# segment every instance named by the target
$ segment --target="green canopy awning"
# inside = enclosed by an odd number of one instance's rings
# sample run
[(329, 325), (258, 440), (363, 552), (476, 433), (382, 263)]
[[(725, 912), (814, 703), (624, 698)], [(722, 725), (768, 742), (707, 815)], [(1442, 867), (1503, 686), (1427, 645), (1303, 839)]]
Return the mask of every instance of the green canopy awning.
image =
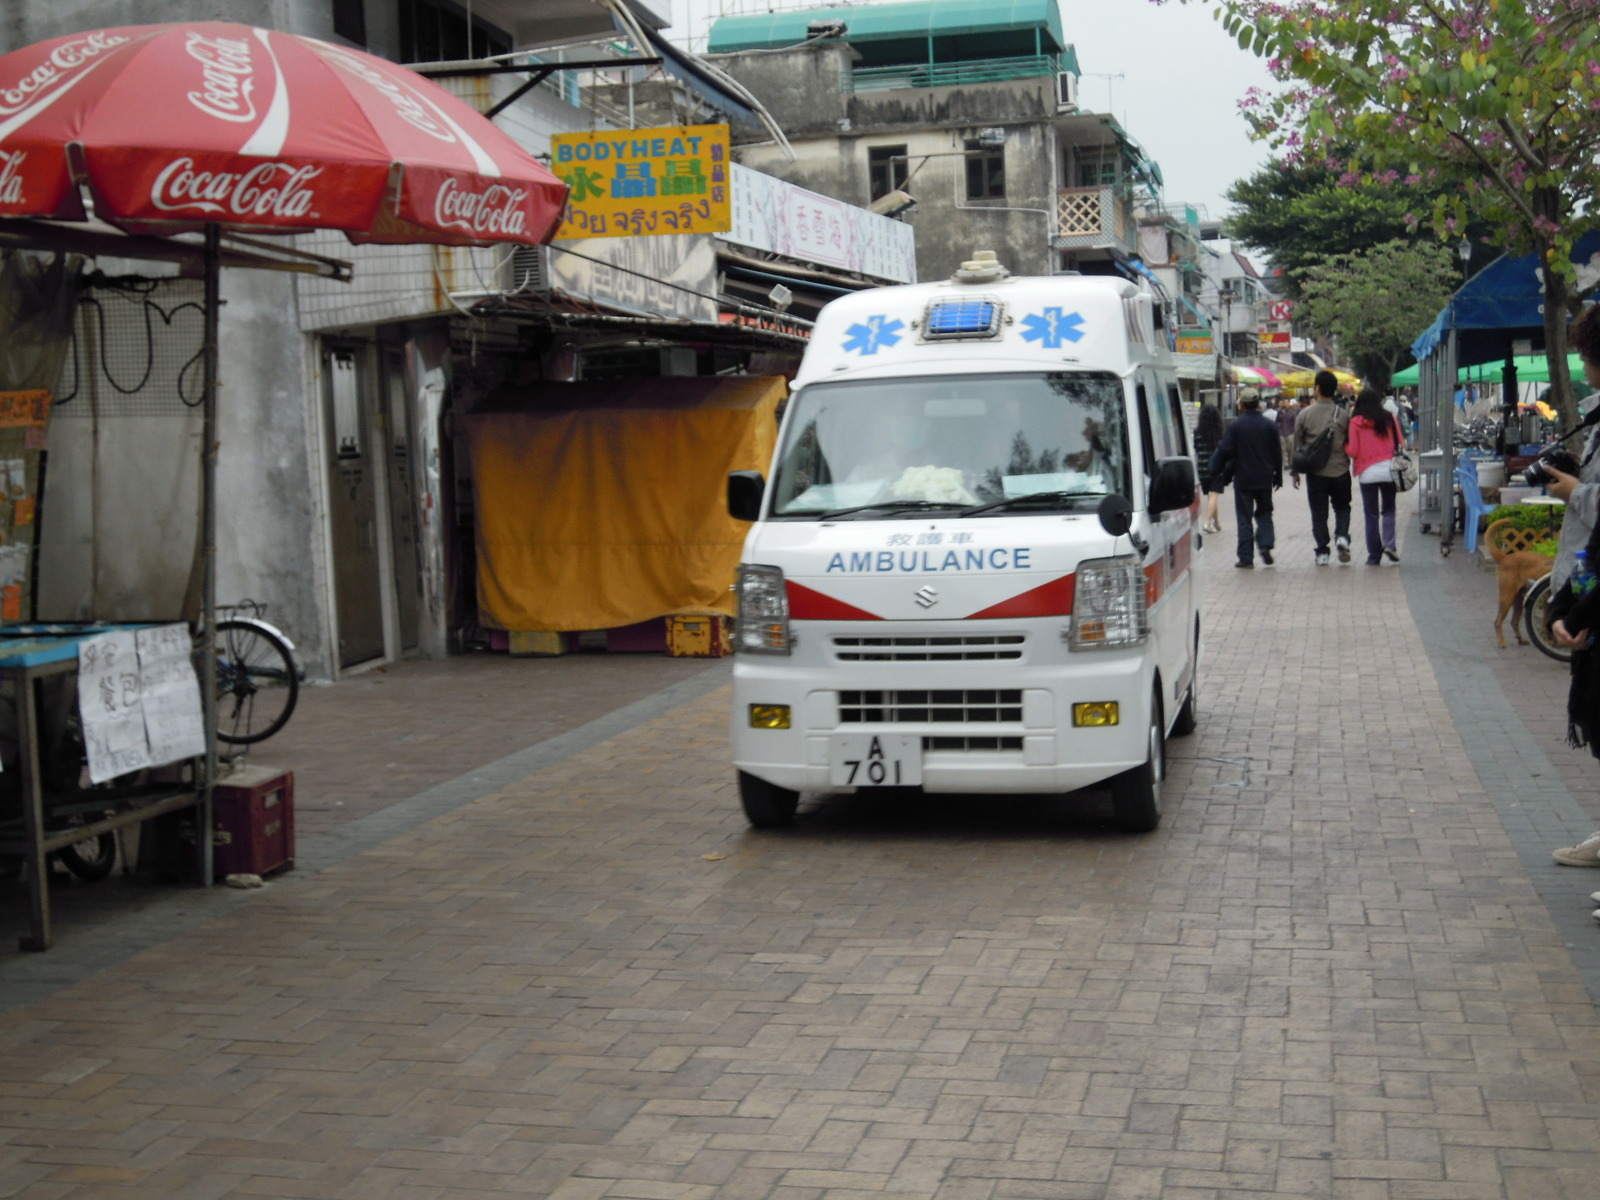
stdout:
[(812, 8), (743, 16), (725, 16), (713, 22), (706, 51), (716, 53), (787, 47), (806, 41), (808, 26), (814, 21), (842, 21), (849, 27), (845, 40), (854, 43), (922, 37), (934, 38), (1035, 29), (1044, 35), (1047, 53), (1058, 53), (1066, 47), (1057, 0), (912, 0), (908, 2)]
[[(1542, 355), (1516, 356), (1513, 361), (1516, 368), (1519, 383), (1550, 382), (1549, 361)], [(1503, 361), (1461, 368), (1458, 372), (1458, 383), (1498, 384), (1501, 380)], [(1420, 381), (1420, 367), (1416, 364), (1394, 374), (1391, 380), (1393, 386), (1417, 386)], [(1574, 353), (1568, 359), (1571, 378), (1580, 383), (1584, 377), (1581, 356)]]

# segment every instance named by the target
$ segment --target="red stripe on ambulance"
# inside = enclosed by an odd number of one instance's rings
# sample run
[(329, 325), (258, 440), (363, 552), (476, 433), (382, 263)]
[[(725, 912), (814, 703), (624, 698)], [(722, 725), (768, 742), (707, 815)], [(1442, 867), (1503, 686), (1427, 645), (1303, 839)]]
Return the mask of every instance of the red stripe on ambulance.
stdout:
[(967, 619), (982, 619), (1017, 618), (1068, 615), (1072, 610), (1075, 593), (1075, 574), (1068, 574), (971, 614)]

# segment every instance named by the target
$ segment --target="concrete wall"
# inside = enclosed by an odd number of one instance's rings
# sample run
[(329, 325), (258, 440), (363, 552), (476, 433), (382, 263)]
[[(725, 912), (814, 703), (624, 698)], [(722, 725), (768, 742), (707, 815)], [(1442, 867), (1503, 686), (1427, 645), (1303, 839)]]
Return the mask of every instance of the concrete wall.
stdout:
[(1049, 126), (1040, 123), (1008, 127), (1005, 154), (1007, 193), (1005, 200), (982, 201), (966, 199), (966, 159), (957, 153), (974, 129), (889, 131), (861, 137), (853, 133), (791, 143), (798, 157), (792, 163), (778, 147), (750, 147), (737, 155), (744, 165), (853, 204), (865, 205), (869, 202), (868, 151), (875, 146), (906, 145), (911, 175), (906, 188), (919, 201), (904, 218), (916, 230), (918, 279), (946, 278), (975, 249), (993, 249), (1015, 274), (1050, 274), (1054, 265), (1048, 238), (1054, 229), (1053, 138)]
[[(868, 150), (879, 146), (906, 145), (911, 174), (906, 188), (919, 203), (904, 219), (916, 228), (918, 276), (923, 280), (945, 277), (975, 249), (993, 249), (1015, 273), (1050, 274), (1056, 261), (1049, 240), (1055, 228), (1056, 137), (1050, 122), (1055, 117), (1054, 78), (1040, 77), (971, 85), (849, 92), (851, 50), (832, 41), (783, 53), (742, 53), (709, 57), (754, 93), (786, 133), (798, 158), (793, 162), (776, 146), (742, 147), (736, 156), (743, 165), (863, 207), (870, 201)], [(966, 198), (965, 159), (955, 154), (980, 128), (1005, 127), (1006, 198), (971, 202)]]

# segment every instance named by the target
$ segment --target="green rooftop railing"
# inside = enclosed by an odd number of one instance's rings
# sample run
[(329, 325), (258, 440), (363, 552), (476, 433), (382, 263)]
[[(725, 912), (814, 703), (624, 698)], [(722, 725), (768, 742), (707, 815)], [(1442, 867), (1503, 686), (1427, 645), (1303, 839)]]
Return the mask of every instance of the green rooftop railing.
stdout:
[(1051, 54), (932, 64), (911, 64), (856, 68), (848, 73), (848, 89), (858, 93), (911, 87), (918, 88), (963, 85), (1053, 75), (1059, 71), (1059, 59)]

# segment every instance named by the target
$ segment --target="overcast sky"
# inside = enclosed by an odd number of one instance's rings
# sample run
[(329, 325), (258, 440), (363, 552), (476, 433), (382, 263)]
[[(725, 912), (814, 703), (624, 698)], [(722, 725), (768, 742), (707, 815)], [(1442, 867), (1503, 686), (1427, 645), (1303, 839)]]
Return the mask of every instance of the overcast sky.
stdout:
[[(1239, 48), (1214, 19), (1214, 5), (1170, 1), (1160, 7), (1147, 0), (1060, 0), (1065, 39), (1074, 45), (1083, 75), (1079, 102), (1088, 110), (1111, 113), (1162, 167), (1166, 204), (1193, 203), (1214, 219), (1228, 215), (1224, 193), (1235, 180), (1252, 174), (1269, 158), (1266, 146), (1251, 142), (1236, 104), (1250, 86), (1271, 86), (1263, 61)], [(644, 0), (650, 8), (673, 23), (666, 35), (672, 40), (703, 51), (708, 24), (716, 15), (823, 6), (786, 0)]]

